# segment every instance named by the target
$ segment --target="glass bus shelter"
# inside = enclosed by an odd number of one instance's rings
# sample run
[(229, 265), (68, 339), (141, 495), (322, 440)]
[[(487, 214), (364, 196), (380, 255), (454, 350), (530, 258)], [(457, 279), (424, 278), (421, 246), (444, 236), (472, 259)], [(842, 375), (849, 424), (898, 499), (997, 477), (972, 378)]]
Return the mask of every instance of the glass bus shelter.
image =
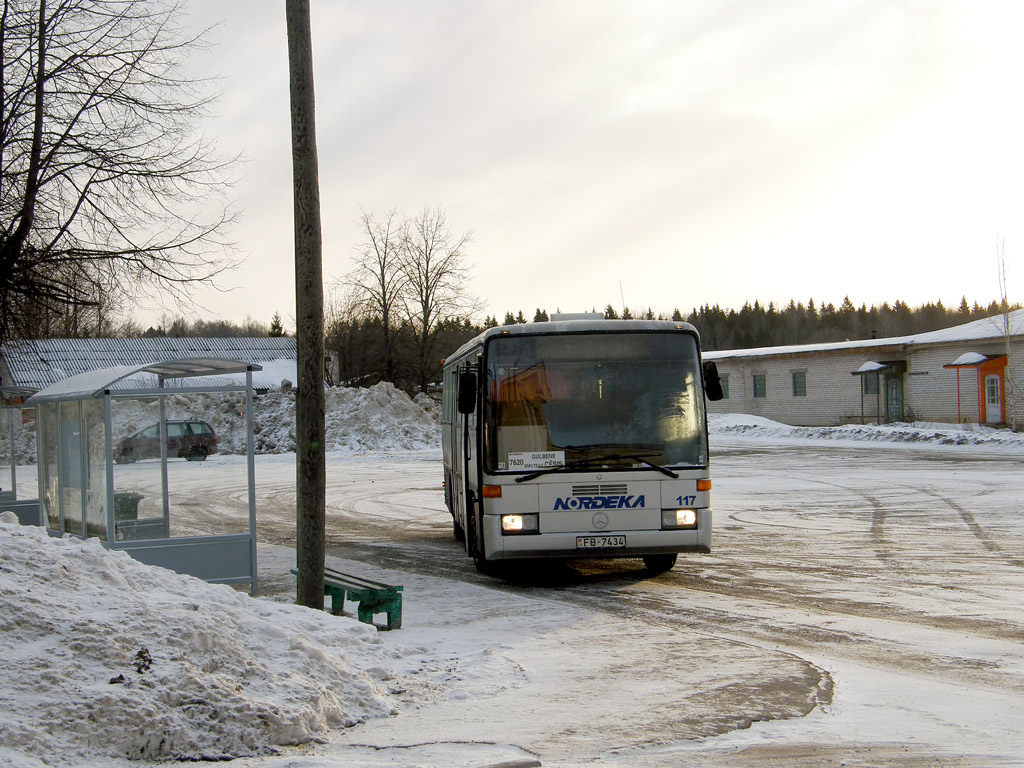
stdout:
[[(257, 591), (252, 373), (261, 366), (217, 358), (192, 358), (106, 368), (69, 377), (30, 396), (25, 403), (35, 408), (40, 521), (52, 535), (98, 536), (109, 549), (123, 550), (139, 561), (218, 583), (249, 584), (254, 597)], [(228, 435), (221, 433), (221, 449), (206, 463), (207, 451), (180, 456), (174, 432), (183, 423), (205, 423), (211, 416), (245, 425), (245, 461), (228, 454), (243, 447), (223, 444)], [(152, 451), (146, 456), (131, 455), (129, 463), (121, 448), (129, 432), (141, 426), (130, 438), (151, 437)], [(208, 493), (195, 493), (197, 485)]]

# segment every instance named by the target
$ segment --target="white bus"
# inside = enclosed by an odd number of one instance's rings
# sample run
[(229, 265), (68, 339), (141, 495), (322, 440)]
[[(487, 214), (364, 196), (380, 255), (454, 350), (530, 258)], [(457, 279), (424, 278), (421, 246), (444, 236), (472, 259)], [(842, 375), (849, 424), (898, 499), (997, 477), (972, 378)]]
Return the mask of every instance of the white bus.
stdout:
[(698, 332), (689, 323), (642, 320), (557, 319), (544, 322), (495, 327), (469, 341), (445, 361), (443, 379), (443, 445), (446, 503), (453, 518), (454, 533), (482, 571), (495, 561), (544, 557), (640, 557), (653, 573), (670, 570), (680, 552), (709, 552), (711, 544), (710, 480), (705, 399), (721, 398), (721, 384), (713, 362), (702, 365)]

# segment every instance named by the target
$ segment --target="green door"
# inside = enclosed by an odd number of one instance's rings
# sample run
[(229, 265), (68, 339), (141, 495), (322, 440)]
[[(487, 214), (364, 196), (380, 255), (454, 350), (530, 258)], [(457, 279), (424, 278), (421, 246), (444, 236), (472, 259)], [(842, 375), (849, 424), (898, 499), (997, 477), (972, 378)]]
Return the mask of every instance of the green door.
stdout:
[(903, 388), (902, 375), (898, 374), (890, 376), (886, 376), (886, 418), (887, 422), (901, 421), (904, 419)]

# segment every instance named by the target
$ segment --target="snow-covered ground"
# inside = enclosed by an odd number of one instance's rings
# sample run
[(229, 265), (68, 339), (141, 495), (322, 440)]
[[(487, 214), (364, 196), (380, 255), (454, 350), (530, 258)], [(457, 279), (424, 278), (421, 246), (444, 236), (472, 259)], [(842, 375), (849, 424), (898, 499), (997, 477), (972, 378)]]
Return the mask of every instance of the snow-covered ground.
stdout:
[(832, 427), (797, 427), (783, 424), (761, 417), (744, 414), (716, 414), (709, 417), (709, 427), (713, 438), (744, 436), (762, 441), (777, 440), (785, 442), (826, 440), (842, 444), (863, 442), (886, 443), (897, 443), (905, 447), (909, 445), (938, 446), (971, 446), (997, 450), (1024, 450), (1024, 434), (977, 424), (956, 425), (925, 422), (863, 425), (849, 424)]
[[(88, 540), (52, 539), (5, 516), (0, 535), (0, 766), (127, 766), (138, 760), (207, 760), (234, 757), (245, 767), (530, 765), (545, 757), (543, 733), (559, 734), (553, 764), (568, 765), (576, 732), (582, 754), (593, 733), (577, 721), (621, 725), (621, 748), (602, 752), (614, 765), (743, 764), (736, 754), (767, 749), (768, 765), (1013, 765), (1008, 755), (1024, 753), (1017, 725), (1024, 716), (1019, 632), (1012, 625), (1024, 587), (1013, 587), (1020, 567), (1017, 497), (1024, 436), (992, 429), (926, 425), (795, 428), (748, 416), (712, 417), (712, 457), (814, 448), (822, 454), (847, 445), (897, 452), (925, 448), (957, 474), (957, 459), (999, 457), (975, 513), (993, 512), (980, 524), (964, 509), (956, 519), (1001, 532), (977, 537), (998, 564), (969, 554), (952, 564), (946, 586), (932, 591), (885, 555), (878, 560), (894, 574), (879, 593), (879, 571), (825, 581), (795, 562), (772, 576), (802, 595), (819, 591), (830, 626), (809, 628), (805, 608), (793, 602), (772, 613), (740, 588), (739, 563), (710, 556), (700, 578), (723, 592), (708, 598), (686, 620), (694, 643), (678, 648), (678, 585), (659, 580), (646, 587), (653, 617), (666, 614), (665, 623), (643, 623), (592, 611), (586, 601), (570, 605), (535, 590), (495, 591), (482, 577), (465, 580), (386, 567), (374, 575), (406, 584), (405, 629), (391, 633), (288, 604), (294, 549), (269, 543), (260, 546), (261, 599), (143, 565)], [(436, 425), (409, 401), (380, 388), (359, 393), (359, 405), (335, 421), (329, 503), (343, 519), (376, 521), (405, 531), (442, 531), (449, 523), (439, 492), (440, 466)], [(1006, 633), (964, 639), (951, 625), (886, 624), (873, 635), (891, 648), (902, 673), (886, 676), (856, 654), (833, 658), (834, 649), (863, 642), (865, 620), (841, 611), (841, 603), (878, 605), (879, 621), (913, 610), (945, 617), (959, 587), (971, 590), (963, 609), (1012, 627)], [(760, 726), (709, 717), (740, 681), (769, 682), (773, 666), (780, 680), (807, 676), (813, 710), (804, 717), (802, 702), (766, 714)], [(740, 497), (758, 499), (718, 523), (723, 549), (743, 525), (775, 528), (786, 478), (745, 480), (727, 472), (725, 483), (715, 474), (718, 505), (741, 509)], [(636, 749), (625, 735), (684, 695), (694, 698), (688, 720), (704, 737)], [(772, 752), (782, 741), (808, 744), (837, 735), (876, 746), (802, 761)], [(962, 694), (957, 671), (945, 682), (918, 669), (917, 647), (928, 649), (936, 665), (963, 652), (977, 667)], [(841, 548), (853, 532), (842, 519), (819, 517), (803, 534), (813, 546)], [(240, 461), (227, 455), (175, 473), (176, 486), (209, 484)], [(284, 396), (262, 430), (265, 450), (287, 450), (290, 425)], [(260, 486), (285, 487), (294, 470), (291, 455), (259, 457)], [(932, 763), (901, 756), (904, 718), (924, 745), (935, 744)], [(831, 473), (806, 481), (855, 488), (864, 480), (838, 456)], [(883, 536), (878, 507), (863, 520), (865, 538)], [(961, 742), (990, 759), (957, 758), (948, 745)], [(718, 647), (716, 662), (693, 663), (692, 649)], [(594, 602), (627, 596), (641, 586), (626, 582), (617, 595), (595, 592)], [(215, 426), (225, 443), (238, 438), (230, 417)], [(902, 479), (940, 496), (922, 471)], [(621, 658), (623, 638), (643, 649), (635, 659)], [(24, 496), (32, 492), (32, 471), (18, 473)], [(879, 477), (896, 471), (879, 460), (871, 469)], [(829, 646), (825, 634), (848, 637)], [(785, 627), (802, 627), (783, 642)], [(922, 530), (946, 524), (929, 518)], [(730, 631), (743, 615), (751, 624)], [(934, 554), (953, 562), (948, 548)]]

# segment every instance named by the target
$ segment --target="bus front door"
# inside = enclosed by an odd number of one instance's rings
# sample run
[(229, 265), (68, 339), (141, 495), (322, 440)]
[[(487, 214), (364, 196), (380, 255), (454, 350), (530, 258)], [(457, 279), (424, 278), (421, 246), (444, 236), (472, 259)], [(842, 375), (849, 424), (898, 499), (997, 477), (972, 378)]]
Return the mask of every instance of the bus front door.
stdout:
[(457, 503), (461, 508), (467, 553), (475, 559), (483, 558), (482, 505), (478, 479), (480, 475), (480, 460), (476, 438), (477, 432), (479, 400), (478, 393), (479, 382), (475, 372), (468, 368), (459, 375), (458, 408), (462, 424), (461, 437), (459, 448), (461, 456), (457, 458), (461, 476), (457, 482), (456, 495)]

